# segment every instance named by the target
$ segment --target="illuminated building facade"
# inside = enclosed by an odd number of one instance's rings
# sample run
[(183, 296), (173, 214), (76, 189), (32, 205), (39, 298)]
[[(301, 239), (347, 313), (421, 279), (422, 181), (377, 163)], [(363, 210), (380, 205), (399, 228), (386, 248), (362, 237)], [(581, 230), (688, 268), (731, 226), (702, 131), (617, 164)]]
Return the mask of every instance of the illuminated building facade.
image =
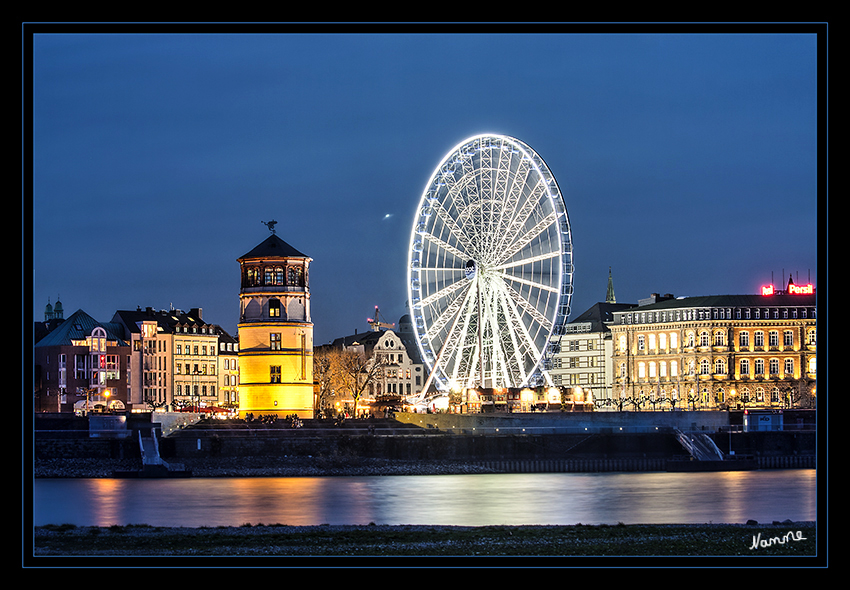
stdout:
[(69, 412), (83, 413), (126, 409), (128, 402), (128, 387), (131, 379), (128, 367), (131, 351), (130, 345), (122, 337), (120, 327), (114, 324), (98, 322), (79, 309), (37, 342), (34, 348), (35, 381), (34, 408), (36, 412)]
[(310, 311), (309, 266), (311, 259), (280, 239), (274, 232), (274, 222), (268, 222), (272, 234), (255, 248), (238, 259), (241, 268), (240, 317), (238, 328), (239, 348), (239, 417), (273, 415), (283, 416), (294, 415), (304, 418), (312, 418), (314, 414), (313, 371), (313, 328)]
[(142, 309), (117, 311), (111, 321), (121, 326), (126, 340), (131, 343), (132, 351), (130, 366), (131, 384), (128, 401), (131, 411), (177, 411), (191, 406), (204, 407), (226, 406), (224, 374), (236, 369), (235, 353), (221, 352), (222, 343), (235, 341), (220, 326), (205, 322), (202, 308), (193, 308), (185, 312), (178, 309), (158, 310), (149, 307)]
[(614, 376), (613, 398), (621, 410), (781, 408), (813, 408), (816, 404), (816, 295), (813, 286), (797, 287), (790, 283), (788, 289), (778, 292), (771, 287), (763, 289), (763, 295), (727, 295), (680, 298), (655, 295), (631, 309), (615, 312), (611, 326)]
[(618, 304), (611, 301), (596, 304), (564, 327), (563, 333), (553, 337), (551, 346), (554, 352), (548, 370), (554, 385), (561, 393), (556, 400), (550, 400), (550, 403), (564, 403), (568, 407), (589, 403), (599, 410), (614, 409), (613, 396), (613, 365), (610, 360), (613, 355), (613, 346), (610, 325), (614, 320), (614, 313), (634, 308), (635, 304)]

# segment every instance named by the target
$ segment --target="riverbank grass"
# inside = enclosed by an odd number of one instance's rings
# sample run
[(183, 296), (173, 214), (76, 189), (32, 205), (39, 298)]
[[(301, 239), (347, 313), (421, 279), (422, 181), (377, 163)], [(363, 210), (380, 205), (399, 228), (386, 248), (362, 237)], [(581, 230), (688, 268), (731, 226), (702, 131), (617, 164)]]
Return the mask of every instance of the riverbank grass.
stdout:
[(489, 556), (739, 556), (743, 557), (816, 556), (816, 523), (791, 523), (751, 524), (644, 525), (496, 526), (426, 526), (422, 525), (300, 526), (249, 524), (238, 527), (169, 528), (140, 525), (101, 527), (79, 527), (71, 525), (36, 526), (34, 533), (34, 556), (423, 556), (464, 557)]

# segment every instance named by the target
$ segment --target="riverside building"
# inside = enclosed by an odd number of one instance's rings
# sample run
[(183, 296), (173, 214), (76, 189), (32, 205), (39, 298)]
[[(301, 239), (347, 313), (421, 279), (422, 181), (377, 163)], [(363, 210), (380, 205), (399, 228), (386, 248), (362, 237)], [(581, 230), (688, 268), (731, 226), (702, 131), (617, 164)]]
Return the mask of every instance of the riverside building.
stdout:
[(98, 322), (82, 310), (78, 310), (55, 327), (34, 345), (34, 412), (74, 412), (82, 414), (112, 410), (125, 410), (128, 405), (131, 378), (129, 369), (131, 352), (130, 344), (124, 340), (120, 325)]
[(313, 327), (310, 310), (309, 267), (311, 259), (282, 240), (274, 232), (275, 222), (267, 222), (272, 235), (239, 259), (241, 271), (240, 316), (238, 327), (239, 351), (239, 416), (294, 415), (303, 418), (312, 418), (314, 414), (313, 371)]
[[(204, 321), (202, 308), (193, 308), (185, 312), (179, 309), (159, 310), (149, 307), (142, 309), (116, 311), (111, 322), (122, 327), (122, 335), (132, 346), (129, 368), (130, 386), (128, 393), (129, 408), (134, 411), (175, 411), (191, 408), (209, 408), (225, 406), (230, 398), (230, 374), (238, 370), (234, 352), (221, 351), (221, 343), (229, 343), (232, 350), (236, 341), (219, 326)], [(226, 375), (228, 388), (223, 387)]]
[(797, 286), (791, 281), (782, 292), (766, 286), (760, 295), (723, 295), (679, 298), (669, 295), (654, 294), (634, 308), (613, 312), (614, 320), (610, 327), (613, 345), (613, 402), (619, 410), (790, 408), (812, 408), (816, 407), (817, 319), (816, 294), (812, 285)]

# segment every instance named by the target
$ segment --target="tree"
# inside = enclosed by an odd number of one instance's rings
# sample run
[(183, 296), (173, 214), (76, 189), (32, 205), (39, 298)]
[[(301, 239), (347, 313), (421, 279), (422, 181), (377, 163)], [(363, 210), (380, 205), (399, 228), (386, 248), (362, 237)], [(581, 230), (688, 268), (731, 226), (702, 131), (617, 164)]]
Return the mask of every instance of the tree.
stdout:
[(357, 417), (357, 405), (363, 394), (382, 373), (387, 363), (384, 357), (368, 357), (364, 354), (354, 349), (345, 349), (340, 352), (337, 376), (340, 390), (351, 395), (354, 402), (354, 410), (353, 415)]
[(340, 353), (339, 349), (324, 347), (320, 347), (315, 350), (314, 357), (314, 366), (313, 370), (314, 378), (314, 382), (318, 385), (317, 400), (317, 410), (321, 412), (330, 405), (330, 399), (336, 388), (336, 374), (338, 370)]
[(319, 409), (331, 406), (331, 397), (336, 394), (350, 396), (354, 402), (354, 415), (357, 415), (357, 406), (364, 393), (368, 390), (381, 374), (387, 362), (384, 358), (367, 357), (363, 351), (353, 347), (347, 348), (339, 348), (323, 347), (315, 351), (314, 358), (314, 379), (318, 386), (318, 405)]

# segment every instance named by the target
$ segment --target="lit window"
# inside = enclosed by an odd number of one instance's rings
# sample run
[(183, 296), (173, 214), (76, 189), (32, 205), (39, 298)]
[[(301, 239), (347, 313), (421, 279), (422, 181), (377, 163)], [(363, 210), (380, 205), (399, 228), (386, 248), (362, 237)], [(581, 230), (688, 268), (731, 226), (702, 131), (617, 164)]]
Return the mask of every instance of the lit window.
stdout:
[(270, 383), (281, 383), (281, 366), (270, 366)]

